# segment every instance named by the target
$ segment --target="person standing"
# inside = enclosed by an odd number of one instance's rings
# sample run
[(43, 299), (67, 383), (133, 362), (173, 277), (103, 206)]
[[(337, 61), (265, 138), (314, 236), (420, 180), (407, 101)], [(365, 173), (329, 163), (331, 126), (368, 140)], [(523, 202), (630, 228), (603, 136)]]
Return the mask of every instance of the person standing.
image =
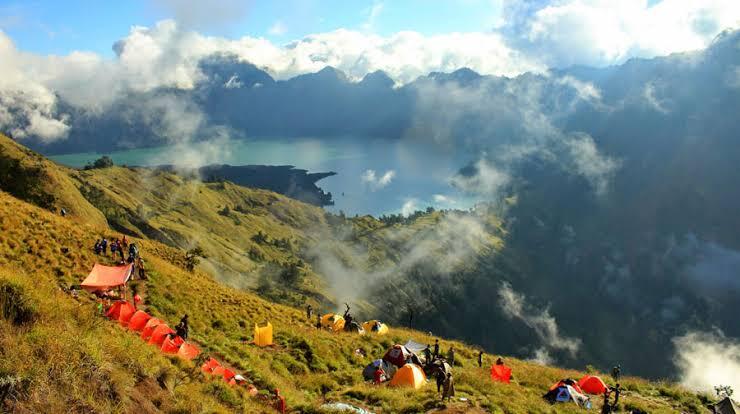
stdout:
[(440, 348), (439, 345), (439, 340), (437, 339), (435, 339), (434, 350), (433, 354), (435, 359), (440, 356), (439, 355)]
[(448, 372), (444, 381), (443, 385), (443, 389), (442, 402), (446, 397), (449, 402), (455, 395), (455, 391), (453, 378), (452, 373)]
[(482, 368), (483, 362), (483, 351), (479, 351), (478, 358), (478, 362), (479, 368)]
[(307, 320), (311, 320), (313, 312), (313, 309), (311, 304), (308, 304), (306, 308), (306, 312)]
[(321, 320), (321, 314), (319, 313), (317, 313), (317, 317), (316, 326), (317, 329), (321, 329), (322, 325)]
[(425, 359), (425, 364), (431, 364), (432, 360), (432, 354), (429, 343), (423, 351)]
[(449, 351), (448, 349), (447, 359), (450, 366), (454, 366), (455, 364), (455, 352), (454, 347), (450, 347)]

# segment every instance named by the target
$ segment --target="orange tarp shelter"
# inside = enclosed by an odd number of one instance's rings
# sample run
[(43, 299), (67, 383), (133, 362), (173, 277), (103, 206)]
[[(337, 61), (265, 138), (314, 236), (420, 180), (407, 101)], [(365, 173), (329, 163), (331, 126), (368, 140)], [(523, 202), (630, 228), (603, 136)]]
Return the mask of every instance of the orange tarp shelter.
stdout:
[(167, 324), (163, 323), (156, 326), (152, 332), (151, 337), (148, 342), (161, 347), (162, 344), (167, 336), (167, 335), (176, 333)]
[(184, 341), (180, 336), (176, 336), (172, 339), (167, 335), (161, 345), (161, 351), (165, 353), (172, 354), (177, 354), (180, 348)]
[(123, 327), (127, 326), (132, 316), (136, 313), (136, 309), (132, 303), (128, 302), (124, 302), (126, 303), (122, 304), (119, 312), (119, 316), (118, 321)]
[(160, 319), (156, 318), (152, 318), (147, 321), (147, 322), (141, 333), (141, 338), (146, 341), (150, 339), (153, 332), (155, 328), (159, 325), (163, 323)]
[(199, 349), (195, 345), (185, 342), (180, 347), (177, 354), (180, 357), (187, 360), (192, 360), (196, 358), (200, 353)]
[(578, 381), (578, 384), (582, 390), (586, 393), (594, 395), (598, 395), (606, 393), (607, 388), (606, 384), (597, 376), (586, 375)]
[(131, 317), (128, 324), (128, 328), (134, 331), (139, 331), (143, 330), (147, 322), (151, 319), (150, 315), (143, 311), (139, 310)]
[(106, 291), (116, 287), (125, 285), (128, 281), (132, 274), (133, 268), (133, 264), (129, 264), (124, 266), (105, 266), (96, 263), (87, 278), (80, 284), (83, 289), (93, 292), (96, 291)]
[(491, 370), (491, 380), (498, 381), (506, 383), (510, 383), (512, 369), (505, 365), (492, 365)]

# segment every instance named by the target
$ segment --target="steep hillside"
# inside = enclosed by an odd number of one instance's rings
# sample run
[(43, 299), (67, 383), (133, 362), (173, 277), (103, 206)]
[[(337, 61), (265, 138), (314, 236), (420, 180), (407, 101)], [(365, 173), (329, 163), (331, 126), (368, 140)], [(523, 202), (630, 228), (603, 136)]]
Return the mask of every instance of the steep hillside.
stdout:
[(98, 226), (105, 226), (107, 223), (102, 213), (88, 202), (78, 191), (75, 179), (77, 171), (60, 166), (40, 155), (18, 144), (0, 132), (0, 189), (9, 192), (17, 197), (46, 208), (58, 211), (63, 208), (72, 217), (82, 223), (88, 223)]
[[(199, 373), (189, 376), (190, 364), (163, 357), (133, 335), (93, 314), (94, 302), (84, 293), (76, 300), (59, 289), (80, 282), (94, 262), (107, 260), (90, 252), (90, 246), (99, 235), (113, 236), (118, 233), (104, 228), (89, 228), (0, 193), (0, 281), (3, 287), (1, 302), (11, 304), (18, 318), (4, 312), (0, 320), (0, 375), (16, 384), (2, 404), (11, 411), (23, 412), (53, 409), (92, 412), (158, 412), (231, 411), (260, 412), (267, 409), (243, 391), (209, 381)], [(247, 375), (260, 390), (279, 387), (295, 412), (321, 412), (317, 407), (324, 400), (348, 402), (384, 412), (422, 412), (441, 406), (432, 383), (417, 392), (369, 385), (362, 381), (361, 369), (392, 344), (410, 339), (426, 343), (432, 340), (427, 334), (393, 327), (387, 336), (339, 334), (316, 330), (300, 310), (264, 301), (251, 293), (225, 286), (201, 271), (190, 273), (182, 269), (184, 252), (149, 240), (134, 240), (140, 244), (149, 267), (149, 280), (139, 282), (147, 311), (172, 323), (183, 313), (190, 314), (192, 336), (208, 354), (214, 355)], [(514, 371), (514, 382), (509, 385), (494, 383), (475, 363), (476, 348), (461, 343), (441, 340), (443, 350), (455, 345), (458, 357), (455, 369), (458, 395), (467, 399), (446, 405), (451, 408), (515, 413), (538, 412), (580, 412), (573, 404), (549, 405), (540, 397), (553, 382), (564, 377), (578, 377), (583, 374), (507, 358)], [(626, 378), (622, 406), (654, 412), (701, 412), (702, 399), (666, 383), (651, 383), (635, 378)], [(269, 319), (276, 328), (276, 347), (262, 349), (249, 344), (253, 324)]]

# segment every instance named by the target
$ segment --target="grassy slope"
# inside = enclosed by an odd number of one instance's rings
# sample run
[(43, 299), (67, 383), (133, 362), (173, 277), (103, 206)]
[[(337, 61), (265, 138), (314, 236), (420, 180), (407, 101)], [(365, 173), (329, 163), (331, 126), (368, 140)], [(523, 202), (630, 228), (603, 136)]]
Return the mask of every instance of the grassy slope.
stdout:
[[(79, 303), (58, 291), (58, 286), (80, 281), (97, 258), (88, 249), (99, 234), (114, 235), (111, 231), (84, 227), (0, 193), (0, 279), (18, 281), (37, 304), (42, 318), (28, 328), (19, 329), (0, 319), (1, 353), (10, 350), (21, 358), (0, 357), (0, 372), (13, 374), (28, 380), (29, 384), (19, 403), (21, 408), (31, 410), (47, 407), (74, 407), (92, 412), (157, 410), (150, 402), (156, 400), (164, 411), (243, 410), (253, 412), (263, 408), (242, 394), (198, 378), (171, 391), (155, 385), (158, 375), (163, 368), (174, 374), (186, 372), (186, 364), (171, 362), (130, 334), (111, 324), (92, 324), (91, 303), (84, 296)], [(431, 338), (411, 330), (395, 329), (386, 337), (359, 336), (318, 331), (307, 323), (301, 311), (265, 301), (253, 294), (220, 284), (204, 272), (188, 273), (182, 270), (183, 252), (156, 242), (141, 240), (142, 246), (152, 272), (146, 286), (146, 302), (151, 312), (174, 323), (183, 312), (190, 313), (193, 336), (205, 349), (247, 373), (261, 389), (280, 387), (291, 406), (307, 411), (313, 410), (325, 389), (328, 398), (381, 408), (386, 412), (419, 412), (437, 405), (432, 384), (417, 392), (370, 386), (362, 382), (361, 368), (373, 358), (379, 357), (390, 344), (411, 339), (428, 343)], [(572, 405), (548, 406), (540, 397), (550, 384), (563, 377), (578, 377), (583, 374), (509, 359), (517, 380), (511, 385), (491, 383), (484, 371), (473, 366), (474, 349), (463, 344), (442, 340), (442, 347), (456, 346), (461, 366), (456, 369), (458, 396), (468, 397), (474, 405), (495, 412), (578, 412)], [(699, 398), (670, 385), (631, 378), (623, 381), (629, 391), (623, 398), (624, 404), (653, 412), (697, 411)], [(253, 323), (269, 320), (276, 326), (276, 349), (260, 349), (245, 343), (250, 339)], [(370, 356), (363, 358), (353, 354), (359, 347)]]
[(18, 144), (14, 141), (0, 133), (0, 155), (11, 158), (21, 160), (22, 165), (38, 167), (44, 171), (46, 178), (44, 185), (44, 191), (55, 196), (56, 200), (55, 206), (57, 210), (62, 208), (66, 209), (70, 217), (81, 223), (90, 223), (97, 226), (108, 226), (103, 214), (85, 199), (78, 191), (75, 178), (79, 173), (75, 170), (60, 166), (40, 155)]

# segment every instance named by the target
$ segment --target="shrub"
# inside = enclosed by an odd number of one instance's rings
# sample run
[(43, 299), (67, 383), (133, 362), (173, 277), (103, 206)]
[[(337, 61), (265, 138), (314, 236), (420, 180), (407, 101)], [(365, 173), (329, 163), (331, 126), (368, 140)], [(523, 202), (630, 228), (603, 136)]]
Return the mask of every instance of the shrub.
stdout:
[(113, 160), (109, 156), (105, 155), (92, 162), (87, 164), (84, 168), (85, 170), (98, 169), (109, 168), (114, 166)]
[(0, 316), (9, 321), (16, 326), (20, 326), (32, 323), (36, 320), (38, 314), (36, 306), (26, 294), (22, 286), (12, 282), (4, 280), (0, 280)]

